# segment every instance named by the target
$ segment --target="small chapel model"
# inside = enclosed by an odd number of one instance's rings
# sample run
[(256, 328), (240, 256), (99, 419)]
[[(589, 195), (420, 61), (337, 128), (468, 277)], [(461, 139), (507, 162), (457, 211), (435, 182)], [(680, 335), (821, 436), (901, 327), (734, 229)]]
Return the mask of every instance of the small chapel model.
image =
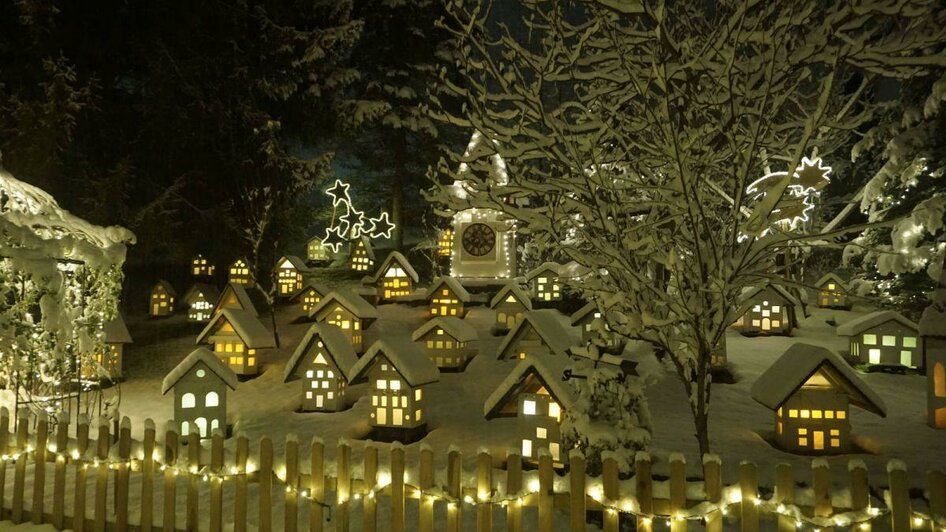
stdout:
[(192, 430), (198, 431), (201, 438), (209, 437), (213, 430), (220, 428), (226, 435), (227, 419), (227, 389), (235, 390), (238, 380), (236, 374), (224, 363), (206, 348), (199, 348), (191, 353), (164, 378), (162, 385), (162, 394), (166, 395), (173, 387), (174, 393), (174, 422), (179, 427), (181, 436), (188, 436)]

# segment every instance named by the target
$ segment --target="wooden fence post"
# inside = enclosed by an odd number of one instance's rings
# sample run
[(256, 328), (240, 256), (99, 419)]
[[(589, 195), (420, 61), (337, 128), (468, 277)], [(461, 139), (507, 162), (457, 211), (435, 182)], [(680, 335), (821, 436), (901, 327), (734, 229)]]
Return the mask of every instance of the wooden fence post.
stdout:
[(223, 527), (222, 518), (222, 508), (223, 480), (218, 475), (224, 474), (224, 441), (223, 430), (218, 427), (212, 431), (212, 441), (210, 470), (212, 477), (210, 488), (210, 532), (221, 532)]
[(85, 414), (80, 414), (78, 418), (77, 431), (77, 445), (75, 454), (73, 456), (81, 463), (77, 463), (75, 469), (75, 486), (73, 512), (73, 520), (72, 529), (76, 532), (82, 532), (85, 528), (86, 502), (86, 479), (87, 471), (86, 454), (88, 449), (89, 435), (90, 428), (88, 419)]
[(349, 505), (351, 494), (350, 447), (347, 440), (341, 439), (338, 443), (338, 447), (336, 457), (336, 499), (337, 515), (336, 530), (340, 532), (348, 532), (350, 526)]
[[(869, 481), (867, 466), (862, 460), (851, 460), (849, 464), (851, 499), (853, 511), (867, 511), (870, 506)], [(866, 532), (872, 529), (870, 521), (864, 521), (859, 526), (860, 530)]]
[(379, 455), (377, 446), (370, 441), (365, 443), (364, 454), (364, 483), (367, 494), (363, 499), (363, 530), (366, 532), (375, 532), (377, 525), (377, 496), (371, 491), (378, 485), (378, 463)]
[(96, 446), (98, 464), (96, 468), (94, 521), (94, 532), (104, 532), (106, 527), (109, 466), (108, 464), (109, 450), (111, 446), (109, 420), (99, 416)]
[(116, 515), (116, 523), (118, 530), (127, 530), (129, 521), (129, 483), (131, 451), (131, 420), (127, 416), (122, 418), (119, 428), (118, 454), (121, 461), (117, 466), (115, 477), (114, 500)]
[(911, 529), (912, 512), (909, 491), (909, 484), (906, 465), (901, 460), (892, 460), (888, 462), (887, 470), (889, 478), (891, 509), (891, 528), (892, 532), (909, 532)]
[(461, 519), (462, 503), (463, 498), (460, 486), (462, 474), (462, 456), (457, 446), (451, 445), (448, 454), (447, 489), (448, 495), (454, 500), (448, 503), (447, 520), (447, 532), (459, 532)]
[(17, 413), (16, 440), (16, 454), (18, 455), (15, 465), (14, 482), (12, 506), (12, 521), (17, 524), (23, 522), (26, 467), (28, 459), (26, 451), (27, 446), (29, 425), (28, 412), (27, 408), (21, 408)]
[[(702, 461), (703, 465), (705, 488), (708, 502), (718, 505), (722, 504), (722, 492), (721, 463), (720, 459), (717, 455), (709, 454), (705, 454)], [(722, 532), (722, 511), (715, 511), (707, 515), (705, 519), (707, 532)]]
[(323, 504), (325, 504), (325, 486), (324, 463), (324, 444), (322, 440), (316, 437), (312, 440), (311, 447), (310, 476), (310, 495), (312, 502), (310, 505), (310, 522), (309, 529), (313, 532), (322, 532), (324, 525)]
[(0, 519), (6, 519), (6, 513), (3, 508), (5, 501), (6, 473), (7, 465), (6, 457), (9, 452), (9, 433), (10, 415), (9, 411), (5, 406), (0, 409), (0, 454), (4, 455), (0, 463)]
[(68, 416), (63, 416), (58, 422), (56, 432), (56, 452), (57, 454), (55, 463), (53, 497), (52, 524), (57, 530), (61, 530), (65, 528), (64, 510), (65, 498), (66, 462), (66, 458), (68, 455), (68, 444), (69, 440), (68, 427)]
[(198, 530), (199, 524), (199, 485), (201, 478), (198, 474), (200, 470), (201, 440), (201, 435), (200, 428), (195, 426), (191, 432), (187, 435), (187, 476), (185, 516), (186, 530)]
[(758, 479), (756, 465), (748, 461), (741, 461), (739, 469), (740, 474), (741, 508), (741, 528), (742, 532), (758, 532), (759, 528), (759, 516), (758, 509), (756, 504), (758, 495)]
[[(613, 507), (618, 505), (620, 497), (619, 490), (619, 476), (618, 463), (611, 451), (604, 451), (602, 454), (602, 466), (603, 502), (609, 506)], [(616, 509), (612, 508), (607, 508), (603, 513), (603, 525), (604, 532), (618, 532), (620, 515)]]
[(46, 461), (48, 430), (48, 422), (45, 413), (40, 413), (37, 420), (37, 425), (34, 460), (33, 489), (33, 495), (30, 509), (31, 515), (31, 522), (35, 524), (39, 524), (43, 522), (45, 498), (45, 483)]
[(245, 435), (239, 434), (236, 441), (235, 466), (236, 473), (234, 493), (234, 532), (246, 532), (247, 528), (247, 488), (249, 472), (247, 466), (249, 451), (249, 444)]
[(946, 474), (942, 471), (928, 471), (926, 475), (926, 480), (928, 493), (930, 504), (930, 515), (933, 520), (941, 524), (946, 520)]
[(297, 532), (298, 528), (298, 505), (297, 490), (299, 486), (298, 480), (299, 466), (299, 449), (297, 437), (293, 434), (288, 434), (286, 444), (286, 466), (285, 479), (286, 487), (284, 519), (284, 524), (283, 529), (288, 532)]
[[(775, 502), (788, 505), (794, 504), (794, 480), (791, 465), (786, 463), (779, 463), (776, 466)], [(779, 532), (795, 532), (796, 528), (795, 518), (787, 515), (780, 515), (778, 518), (778, 528)]]
[(585, 530), (586, 514), (587, 510), (586, 497), (586, 462), (583, 454), (579, 450), (575, 449), (569, 453), (569, 492), (570, 528), (572, 532), (579, 532)]
[(405, 529), (405, 496), (404, 483), (405, 459), (403, 446), (398, 442), (392, 443), (391, 458), (391, 505), (392, 507), (390, 524), (392, 532), (403, 532)]
[(271, 532), (272, 528), (272, 496), (273, 474), (273, 449), (272, 440), (268, 437), (263, 437), (260, 441), (259, 476), (258, 480), (259, 488), (259, 511), (258, 526), (260, 532)]
[[(645, 452), (637, 452), (635, 459), (635, 491), (639, 505), (639, 512), (645, 515), (651, 515), (653, 512), (653, 489), (651, 469), (651, 458), (649, 454)], [(653, 532), (653, 523), (651, 518), (642, 516), (637, 518), (637, 530), (641, 532)]]
[(522, 473), (522, 460), (517, 449), (512, 449), (507, 452), (507, 463), (506, 468), (507, 472), (506, 489), (507, 497), (518, 496), (507, 504), (507, 512), (506, 516), (507, 528), (510, 532), (521, 532), (522, 528), (522, 499), (521, 494), (523, 486)]
[(419, 506), (419, 532), (433, 532), (433, 517), (434, 499), (429, 493), (434, 484), (433, 456), (433, 452), (430, 446), (423, 442), (420, 449), (418, 488), (420, 489)]
[(554, 490), (553, 467), (551, 455), (547, 449), (543, 448), (539, 450), (539, 479), (538, 506), (538, 528), (540, 532), (551, 532), (554, 520)]
[[(817, 517), (828, 517), (832, 515), (833, 509), (831, 498), (831, 474), (829, 465), (826, 459), (822, 458), (812, 459), (812, 480), (814, 496), (814, 515)], [(828, 527), (820, 529), (825, 532), (831, 532), (834, 528)]]
[(477, 484), (476, 488), (477, 508), (477, 528), (478, 532), (490, 532), (492, 529), (492, 515), (493, 507), (490, 501), (493, 494), (492, 485), (492, 459), (486, 450), (481, 449), (478, 453), (476, 463), (476, 480)]
[(174, 421), (168, 421), (165, 438), (164, 467), (164, 484), (162, 530), (165, 532), (175, 532), (176, 528), (176, 485), (178, 446), (178, 438), (177, 427)]
[(686, 532), (688, 523), (682, 514), (686, 509), (686, 461), (684, 456), (679, 453), (672, 453), (670, 456), (670, 526), (671, 532)]
[(154, 463), (156, 428), (152, 419), (149, 418), (145, 420), (145, 426), (143, 444), (143, 451), (141, 472), (142, 478), (141, 501), (140, 526), (141, 532), (151, 532), (153, 524), (153, 499)]

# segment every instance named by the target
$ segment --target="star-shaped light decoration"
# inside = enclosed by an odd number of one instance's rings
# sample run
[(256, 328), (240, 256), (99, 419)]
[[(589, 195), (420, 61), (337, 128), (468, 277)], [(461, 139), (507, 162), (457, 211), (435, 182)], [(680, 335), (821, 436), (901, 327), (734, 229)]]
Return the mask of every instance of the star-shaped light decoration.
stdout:
[(357, 238), (361, 234), (365, 220), (363, 211), (359, 211), (349, 204), (347, 213), (339, 217), (339, 222), (347, 226), (346, 234), (350, 233), (353, 238)]
[(340, 227), (326, 228), (326, 235), (322, 240), (322, 245), (332, 250), (332, 253), (337, 253), (341, 246), (347, 243), (347, 241)]
[(348, 192), (350, 185), (337, 179), (333, 186), (325, 191), (333, 200), (333, 207), (337, 207), (341, 204), (347, 205), (351, 205), (351, 199)]
[(804, 195), (819, 191), (825, 187), (830, 181), (829, 175), (832, 171), (831, 167), (824, 166), (822, 161), (818, 156), (813, 160), (807, 157), (803, 157), (801, 164), (795, 171), (790, 185), (794, 190), (797, 195)]
[[(746, 190), (748, 196), (757, 202), (764, 203), (768, 202), (770, 210), (768, 217), (764, 219), (757, 219), (753, 225), (754, 230), (749, 233), (765, 236), (775, 224), (784, 224), (791, 229), (796, 229), (800, 223), (808, 220), (810, 213), (815, 207), (812, 196), (817, 195), (830, 181), (829, 175), (832, 169), (823, 165), (823, 161), (818, 157), (813, 158), (803, 157), (801, 163), (790, 175), (785, 171), (774, 172), (766, 175), (751, 183)], [(784, 186), (783, 193), (777, 198), (766, 198), (771, 192)]]
[(390, 238), (395, 225), (389, 220), (389, 216), (387, 212), (382, 211), (378, 218), (370, 218), (368, 228), (364, 231), (372, 238), (380, 238), (378, 237)]

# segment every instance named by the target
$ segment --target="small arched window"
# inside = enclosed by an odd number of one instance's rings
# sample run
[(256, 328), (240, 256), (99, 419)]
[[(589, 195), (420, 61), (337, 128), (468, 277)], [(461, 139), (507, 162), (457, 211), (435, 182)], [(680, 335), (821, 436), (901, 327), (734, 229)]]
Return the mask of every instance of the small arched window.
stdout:
[(219, 395), (215, 392), (210, 392), (206, 394), (205, 401), (205, 406), (209, 407), (218, 406), (219, 404)]
[(186, 393), (182, 396), (181, 403), (182, 408), (194, 408), (196, 405), (196, 398), (195, 394), (191, 393)]

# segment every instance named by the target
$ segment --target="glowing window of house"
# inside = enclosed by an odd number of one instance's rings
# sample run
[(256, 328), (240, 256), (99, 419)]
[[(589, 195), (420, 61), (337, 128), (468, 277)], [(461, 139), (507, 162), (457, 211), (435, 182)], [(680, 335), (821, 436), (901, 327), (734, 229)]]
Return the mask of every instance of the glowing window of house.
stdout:
[(751, 309), (755, 312), (759, 312), (761, 311), (761, 307), (760, 305), (756, 305)]
[(912, 348), (916, 348), (917, 346), (917, 338), (912, 336), (907, 336), (903, 337), (903, 347)]
[(182, 396), (181, 403), (182, 408), (192, 408), (196, 407), (196, 398), (195, 394), (191, 393), (186, 393)]
[(561, 417), (561, 409), (559, 405), (554, 402), (549, 403), (549, 416), (554, 418), (559, 421)]
[(831, 437), (830, 442), (831, 447), (840, 447), (840, 439), (838, 438), (832, 438)]
[(811, 415), (813, 419), (821, 419), (822, 417), (822, 411), (820, 410), (811, 410)]
[(393, 266), (385, 272), (385, 277), (403, 277), (406, 275), (404, 271), (401, 267)]
[(874, 334), (864, 334), (863, 337), (863, 343), (866, 345), (876, 345), (877, 343), (877, 336)]
[(418, 388), (418, 389), (415, 390), (415, 401), (420, 401), (422, 398), (422, 390)]
[(830, 290), (834, 290), (836, 287), (835, 283), (831, 282), (833, 283), (828, 283), (827, 288)]
[(842, 410), (838, 410), (837, 412), (836, 410), (836, 419), (846, 419), (846, 412)]
[(525, 457), (532, 457), (532, 441), (528, 439), (522, 439), (522, 455)]
[(885, 346), (895, 346), (897, 345), (896, 336), (892, 335), (883, 335), (882, 340), (882, 345)]
[(810, 410), (806, 409), (802, 409), (800, 412), (800, 417), (804, 419), (806, 419), (810, 418)]
[(523, 415), (536, 415), (536, 402), (532, 400), (523, 400)]
[(376, 388), (380, 390), (384, 390), (387, 389), (387, 381), (383, 379), (380, 379), (376, 380)]
[(414, 417), (415, 415), (415, 421), (419, 422), (422, 418), (422, 411), (420, 410), (415, 410)]
[(826, 410), (824, 413), (824, 417), (827, 419), (834, 419), (835, 415), (834, 416), (835, 412), (832, 410)]
[(536, 432), (536, 437), (539, 439), (546, 439), (547, 437), (547, 429), (542, 427), (537, 427)]
[(517, 299), (511, 293), (505, 300), (505, 302), (514, 303), (518, 302), (517, 301)]
[(401, 381), (399, 380), (391, 380), (390, 383), (390, 389), (393, 390), (400, 390), (401, 388)]
[(797, 418), (798, 416), (798, 410), (796, 409), (790, 409), (789, 412), (789, 417), (792, 418)]
[(900, 353), (900, 364), (904, 366), (912, 367), (913, 365), (912, 359), (913, 361), (912, 351), (906, 350), (902, 350)]
[(219, 406), (219, 395), (215, 392), (208, 392), (205, 397), (205, 406), (210, 407), (215, 406)]

